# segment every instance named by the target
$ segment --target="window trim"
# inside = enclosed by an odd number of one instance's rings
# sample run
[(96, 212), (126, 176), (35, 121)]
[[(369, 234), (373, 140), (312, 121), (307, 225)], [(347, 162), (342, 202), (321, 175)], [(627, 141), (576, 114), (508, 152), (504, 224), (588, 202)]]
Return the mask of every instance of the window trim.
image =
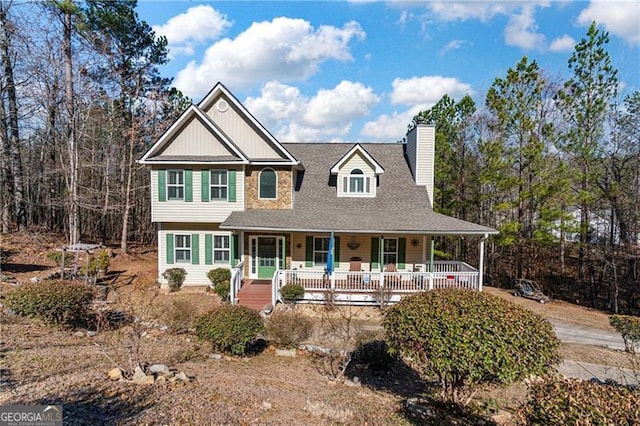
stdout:
[[(261, 200), (277, 200), (278, 198), (278, 175), (276, 171), (272, 168), (265, 168), (260, 171), (258, 178), (258, 198)], [(262, 176), (265, 171), (270, 171), (274, 173), (275, 179), (275, 193), (273, 198), (262, 197)]]
[[(316, 254), (318, 254), (325, 253), (326, 257), (324, 258), (328, 260), (329, 248), (329, 243), (330, 237), (320, 236), (313, 236), (313, 253), (312, 257), (314, 266), (326, 266), (326, 260), (325, 260), (324, 264), (323, 262), (317, 262), (316, 259)], [(316, 240), (321, 240), (319, 239), (323, 239), (327, 240), (327, 249), (325, 250), (317, 250), (316, 247)]]
[[(231, 235), (225, 234), (213, 234), (212, 241), (212, 264), (217, 265), (231, 265), (231, 255), (232, 257), (231, 248)], [(216, 252), (226, 252), (228, 255), (228, 259), (225, 261), (219, 262), (221, 261), (216, 261)], [(216, 238), (226, 238), (226, 243), (227, 247), (221, 247), (223, 248), (216, 247)]]
[[(167, 169), (166, 188), (166, 201), (185, 201), (185, 193), (186, 189), (185, 176), (185, 171), (182, 169)], [(171, 183), (171, 177), (173, 173), (179, 174), (182, 178), (182, 183)], [(171, 188), (182, 189), (182, 197), (171, 197)]]
[[(399, 238), (391, 238), (393, 237), (388, 238), (384, 237), (382, 243), (382, 257), (381, 261), (383, 266), (393, 263), (397, 266), (399, 258), (399, 242), (400, 244)], [(385, 250), (385, 246), (387, 241), (392, 241), (390, 240), (395, 240), (395, 252)], [(386, 256), (392, 254), (395, 256), (395, 262), (386, 262)]]
[[(174, 263), (191, 263), (193, 258), (192, 253), (193, 248), (192, 245), (192, 238), (191, 234), (174, 234)], [(185, 242), (186, 240), (189, 246), (179, 246), (178, 243), (180, 237), (186, 237)], [(188, 253), (188, 259), (180, 259), (177, 252), (183, 252)]]
[[(224, 169), (210, 169), (209, 172), (209, 181), (210, 179), (209, 188), (209, 197), (210, 201), (228, 201), (229, 197), (229, 176), (228, 170)], [(214, 184), (213, 180), (214, 172), (220, 176), (224, 174), (226, 180), (226, 184)], [(224, 188), (225, 192), (225, 197), (214, 198), (213, 193), (214, 195), (214, 188), (219, 190)]]

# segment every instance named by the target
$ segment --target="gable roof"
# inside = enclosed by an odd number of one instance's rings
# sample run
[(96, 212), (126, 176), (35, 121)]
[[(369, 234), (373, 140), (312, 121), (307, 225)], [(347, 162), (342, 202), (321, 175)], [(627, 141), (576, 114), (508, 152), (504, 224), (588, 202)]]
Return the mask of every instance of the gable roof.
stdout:
[[(250, 163), (247, 157), (227, 136), (224, 132), (217, 127), (213, 121), (196, 106), (191, 104), (183, 113), (161, 136), (147, 152), (143, 156), (138, 162), (142, 164), (156, 164), (160, 163), (165, 164), (175, 162), (201, 163), (218, 162), (228, 163), (229, 162), (238, 162), (244, 164)], [(230, 156), (209, 157), (203, 156), (160, 156), (163, 150), (180, 132), (189, 121), (194, 117), (198, 118), (212, 135), (228, 149), (231, 154)]]
[(346, 144), (324, 143), (286, 143), (286, 148), (305, 165), (305, 169), (295, 186), (293, 209), (283, 210), (253, 209), (234, 212), (219, 226), (224, 229), (237, 229), (275, 231), (327, 232), (332, 230), (341, 232), (403, 234), (438, 234), (481, 235), (498, 233), (494, 229), (464, 221), (434, 212), (429, 203), (426, 188), (415, 184), (405, 158), (403, 144), (366, 144), (367, 150), (373, 158), (380, 158), (380, 166), (388, 172), (378, 178), (379, 184), (374, 198), (337, 197), (335, 184), (329, 178), (329, 171), (344, 155)]
[(346, 161), (348, 161), (355, 153), (359, 153), (363, 158), (371, 164), (375, 171), (376, 176), (384, 173), (384, 169), (358, 142), (336, 163), (330, 168), (331, 174), (337, 174)]
[(293, 165), (298, 165), (299, 161), (295, 158), (284, 147), (243, 105), (221, 82), (218, 82), (198, 104), (198, 108), (204, 111), (208, 110), (212, 105), (212, 104), (220, 95), (224, 95), (234, 106), (238, 110), (246, 117), (262, 136), (282, 154)]

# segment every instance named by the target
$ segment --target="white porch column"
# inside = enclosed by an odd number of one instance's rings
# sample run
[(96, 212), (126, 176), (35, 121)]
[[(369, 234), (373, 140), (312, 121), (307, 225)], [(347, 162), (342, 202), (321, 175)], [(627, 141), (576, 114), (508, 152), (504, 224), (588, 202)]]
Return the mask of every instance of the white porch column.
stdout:
[(479, 248), (479, 268), (478, 291), (482, 291), (483, 285), (484, 263), (484, 244), (486, 239), (488, 238), (488, 234), (484, 234), (484, 236), (480, 239)]

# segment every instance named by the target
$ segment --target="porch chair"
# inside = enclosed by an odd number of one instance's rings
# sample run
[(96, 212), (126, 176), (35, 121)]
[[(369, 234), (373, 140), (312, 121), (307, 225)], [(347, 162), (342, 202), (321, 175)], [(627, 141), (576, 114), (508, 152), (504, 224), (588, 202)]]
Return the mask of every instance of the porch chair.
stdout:
[(360, 274), (362, 271), (362, 260), (359, 256), (350, 258), (350, 263), (349, 272), (356, 272), (356, 274), (347, 274), (347, 285), (357, 285), (362, 284), (362, 275)]
[(384, 272), (388, 272), (393, 274), (385, 276), (384, 285), (393, 289), (399, 285), (401, 281), (402, 276), (394, 274), (398, 272), (397, 267), (395, 263), (390, 263), (385, 266)]

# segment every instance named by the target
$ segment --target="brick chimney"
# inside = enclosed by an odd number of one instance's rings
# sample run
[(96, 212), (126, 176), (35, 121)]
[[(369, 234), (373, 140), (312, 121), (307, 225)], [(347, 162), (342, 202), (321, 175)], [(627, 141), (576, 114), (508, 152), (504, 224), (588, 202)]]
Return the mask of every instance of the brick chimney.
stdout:
[(426, 187), (430, 204), (433, 207), (435, 145), (435, 126), (431, 124), (425, 124), (419, 121), (409, 132), (406, 137), (406, 157), (414, 179), (415, 183)]

